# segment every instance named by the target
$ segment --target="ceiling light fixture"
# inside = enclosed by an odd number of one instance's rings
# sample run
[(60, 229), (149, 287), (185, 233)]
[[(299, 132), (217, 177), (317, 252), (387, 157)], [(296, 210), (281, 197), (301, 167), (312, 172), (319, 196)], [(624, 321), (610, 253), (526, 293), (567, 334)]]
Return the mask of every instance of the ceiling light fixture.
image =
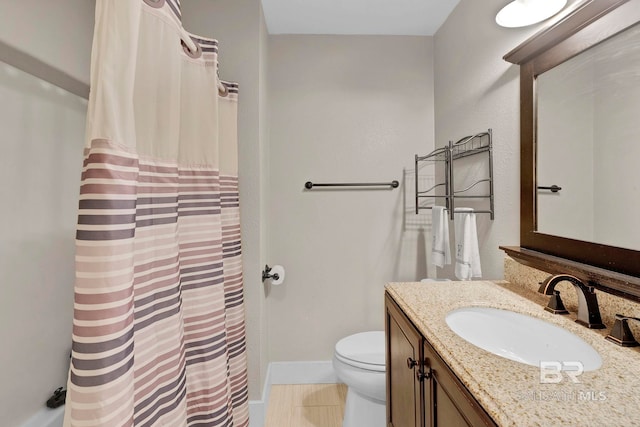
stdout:
[(567, 0), (514, 0), (499, 11), (496, 17), (496, 22), (499, 26), (512, 28), (528, 26), (545, 20), (555, 15), (565, 7)]

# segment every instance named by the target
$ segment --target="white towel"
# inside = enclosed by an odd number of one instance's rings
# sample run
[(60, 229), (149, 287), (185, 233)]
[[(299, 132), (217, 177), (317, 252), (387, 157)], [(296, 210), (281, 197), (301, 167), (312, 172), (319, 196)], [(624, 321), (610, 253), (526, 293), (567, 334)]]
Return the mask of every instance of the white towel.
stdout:
[(432, 261), (434, 265), (442, 268), (444, 265), (451, 264), (451, 259), (449, 237), (449, 229), (448, 220), (445, 208), (441, 206), (433, 206), (432, 211)]
[(479, 278), (482, 276), (479, 251), (478, 245), (476, 219), (473, 209), (469, 208), (456, 208), (454, 214), (454, 221), (456, 248), (456, 255), (455, 274), (458, 279), (463, 280), (470, 280), (473, 278)]

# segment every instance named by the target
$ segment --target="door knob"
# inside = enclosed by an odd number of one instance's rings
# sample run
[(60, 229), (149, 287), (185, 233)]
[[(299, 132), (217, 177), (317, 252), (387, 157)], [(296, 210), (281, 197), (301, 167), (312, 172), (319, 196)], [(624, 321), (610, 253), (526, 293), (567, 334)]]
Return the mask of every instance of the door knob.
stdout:
[(410, 357), (408, 358), (407, 359), (407, 366), (409, 369), (413, 369), (414, 367), (418, 365), (418, 362)]

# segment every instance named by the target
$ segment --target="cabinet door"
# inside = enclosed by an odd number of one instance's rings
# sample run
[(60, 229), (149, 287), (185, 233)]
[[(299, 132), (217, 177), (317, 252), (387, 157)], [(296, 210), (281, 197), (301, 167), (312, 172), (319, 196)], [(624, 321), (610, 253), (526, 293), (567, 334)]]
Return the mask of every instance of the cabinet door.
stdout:
[(422, 387), (423, 395), (423, 411), (424, 427), (436, 427), (435, 410), (435, 404), (434, 400), (437, 384), (434, 380), (431, 365), (431, 360), (428, 354), (423, 351), (423, 361), (422, 374), (423, 382)]
[(416, 378), (416, 374), (420, 368), (419, 363), (421, 355), (422, 340), (420, 335), (402, 313), (392, 299), (386, 297), (386, 322), (387, 380), (387, 427), (422, 427), (422, 401), (420, 393), (421, 382)]
[(425, 409), (426, 427), (467, 427), (496, 426), (493, 421), (479, 405), (466, 388), (439, 356), (426, 339), (423, 346), (425, 371), (430, 373), (428, 381), (424, 381), (425, 390), (429, 389), (431, 393), (425, 393)]

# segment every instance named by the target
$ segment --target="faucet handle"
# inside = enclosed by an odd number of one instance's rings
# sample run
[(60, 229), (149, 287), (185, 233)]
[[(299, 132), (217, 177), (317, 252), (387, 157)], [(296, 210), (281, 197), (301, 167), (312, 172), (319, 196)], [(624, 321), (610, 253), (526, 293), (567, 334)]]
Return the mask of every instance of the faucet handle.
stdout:
[(639, 346), (640, 344), (634, 337), (628, 325), (628, 320), (633, 320), (640, 321), (640, 319), (638, 318), (616, 314), (614, 324), (610, 332), (605, 338), (619, 346), (628, 347), (632, 347)]
[(554, 275), (549, 275), (545, 280), (537, 282), (540, 286), (538, 290), (539, 293), (544, 294), (551, 295), (551, 293), (547, 293), (547, 289), (548, 283), (556, 276)]
[(568, 314), (569, 312), (565, 307), (562, 301), (560, 296), (560, 292), (554, 290), (548, 304), (545, 308), (545, 310), (554, 314)]

